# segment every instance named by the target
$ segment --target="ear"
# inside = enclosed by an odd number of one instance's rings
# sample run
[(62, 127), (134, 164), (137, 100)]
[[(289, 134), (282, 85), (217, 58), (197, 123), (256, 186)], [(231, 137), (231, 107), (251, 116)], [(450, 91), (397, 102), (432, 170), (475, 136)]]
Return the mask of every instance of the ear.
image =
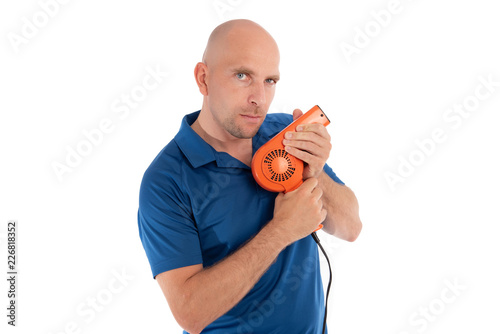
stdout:
[(206, 82), (207, 80), (208, 73), (208, 69), (205, 63), (201, 62), (198, 62), (195, 67), (194, 72), (195, 79), (198, 86), (201, 94), (205, 96), (209, 95), (208, 94), (208, 86)]
[(303, 115), (303, 112), (299, 109), (295, 109), (293, 112), (293, 121), (294, 121), (299, 118), (299, 117)]

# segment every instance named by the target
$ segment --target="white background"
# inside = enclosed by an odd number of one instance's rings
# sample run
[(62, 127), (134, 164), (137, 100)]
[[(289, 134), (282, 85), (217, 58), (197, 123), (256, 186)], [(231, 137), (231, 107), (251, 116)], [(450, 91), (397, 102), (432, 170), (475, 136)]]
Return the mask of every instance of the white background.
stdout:
[[(290, 112), (296, 107), (305, 111), (318, 103), (333, 121), (329, 128), (333, 145), (329, 164), (358, 197), (364, 230), (354, 244), (320, 234), (335, 266), (329, 313), (329, 333), (499, 333), (500, 292), (499, 253), (499, 131), (500, 86), (456, 127), (442, 119), (448, 109), (474, 95), (480, 76), (500, 82), (500, 22), (494, 0), (455, 1), (401, 0), (399, 10), (379, 32), (372, 13), (388, 8), (390, 1), (305, 1), (220, 0), (228, 7), (216, 9), (214, 1), (68, 1), (44, 23), (40, 1), (26, 0), (0, 4), (0, 74), (1, 146), (0, 203), (2, 278), (6, 272), (6, 228), (8, 219), (18, 219), (18, 328), (6, 325), (7, 281), (0, 279), (1, 333), (180, 333), (150, 269), (138, 235), (136, 218), (139, 186), (146, 167), (178, 130), (183, 115), (201, 108), (201, 98), (193, 78), (194, 65), (200, 60), (208, 36), (214, 27), (228, 19), (249, 18), (264, 26), (276, 39), (281, 50), (281, 79), (270, 112)], [(83, 132), (97, 128), (103, 119), (111, 119), (114, 127), (73, 170), (59, 180), (51, 164), (65, 163), (68, 147), (75, 149), (85, 138)], [(169, 73), (125, 118), (113, 111), (112, 104), (141, 84), (148, 67)], [(413, 156), (420, 164), (391, 189), (384, 174), (398, 173), (399, 159)], [(370, 41), (348, 60), (341, 50), (341, 42), (352, 44), (366, 26), (372, 27)], [(419, 154), (416, 140), (428, 139), (437, 127), (447, 136), (428, 155)], [(17, 47), (12, 42), (13, 35), (22, 36), (23, 26), (37, 19), (41, 27)], [(97, 312), (87, 303), (96, 297), (106, 304)], [(446, 281), (461, 286), (456, 293), (448, 290)], [(123, 283), (113, 278), (121, 271), (127, 277)], [(418, 314), (427, 310), (428, 319)]]

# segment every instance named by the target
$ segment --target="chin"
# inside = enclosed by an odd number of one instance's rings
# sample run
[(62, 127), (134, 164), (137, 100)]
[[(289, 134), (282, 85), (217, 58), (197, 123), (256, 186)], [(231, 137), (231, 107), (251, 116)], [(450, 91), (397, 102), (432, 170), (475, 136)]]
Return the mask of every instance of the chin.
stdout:
[(234, 137), (242, 139), (250, 139), (254, 137), (258, 131), (260, 127), (260, 125), (252, 129), (242, 129), (240, 128), (230, 132)]
[(258, 130), (250, 133), (251, 132), (245, 132), (243, 133), (239, 132), (232, 135), (235, 137), (241, 139), (249, 139), (253, 138), (256, 134)]
[(245, 131), (243, 131), (247, 134), (246, 138), (252, 138), (256, 135), (262, 124), (262, 122), (259, 122), (261, 123), (255, 125), (255, 126), (250, 129), (248, 129)]
[(241, 123), (239, 124), (234, 121), (228, 122), (225, 127), (226, 131), (232, 135), (233, 136), (240, 139), (249, 139), (254, 137), (260, 128), (262, 124), (263, 120), (257, 124), (256, 124)]

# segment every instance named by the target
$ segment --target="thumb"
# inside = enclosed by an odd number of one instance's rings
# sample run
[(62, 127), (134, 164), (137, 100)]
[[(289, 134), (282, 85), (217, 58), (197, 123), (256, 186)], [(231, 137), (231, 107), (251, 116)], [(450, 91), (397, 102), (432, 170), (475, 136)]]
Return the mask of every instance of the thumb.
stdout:
[(303, 115), (303, 112), (299, 109), (295, 109), (293, 112), (293, 121), (294, 121), (299, 118), (299, 117)]

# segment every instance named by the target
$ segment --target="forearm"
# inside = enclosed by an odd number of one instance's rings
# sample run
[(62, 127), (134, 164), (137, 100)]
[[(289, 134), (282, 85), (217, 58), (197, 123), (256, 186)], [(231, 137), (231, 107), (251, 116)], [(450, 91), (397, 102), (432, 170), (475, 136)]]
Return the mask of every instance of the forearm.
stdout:
[(273, 228), (272, 224), (268, 224), (252, 239), (237, 251), (220, 262), (197, 273), (186, 281), (183, 288), (185, 292), (183, 296), (184, 307), (189, 313), (188, 317), (194, 322), (193, 331), (201, 330), (228, 311), (244, 297), (259, 280), (287, 244)]
[(349, 241), (354, 241), (358, 236), (361, 230), (362, 226), (359, 216), (359, 206), (356, 197), (350, 188), (344, 185), (339, 184), (332, 179), (323, 171), (319, 178), (320, 187), (323, 191), (323, 204), (327, 211), (327, 217), (323, 224), (325, 232), (336, 236), (341, 239)]

